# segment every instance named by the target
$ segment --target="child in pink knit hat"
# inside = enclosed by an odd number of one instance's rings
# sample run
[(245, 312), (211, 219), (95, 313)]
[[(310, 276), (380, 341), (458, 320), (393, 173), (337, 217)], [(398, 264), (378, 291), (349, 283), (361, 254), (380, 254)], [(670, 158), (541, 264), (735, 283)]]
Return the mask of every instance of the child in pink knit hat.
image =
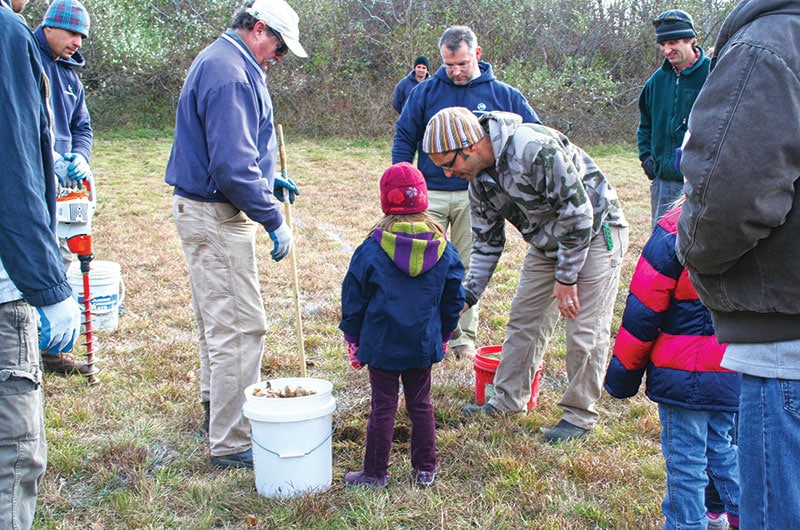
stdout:
[(411, 463), (417, 485), (428, 486), (434, 483), (437, 468), (434, 415), (430, 395), (432, 365), (443, 360), (446, 344), (457, 327), (460, 314), (466, 303), (461, 283), (465, 270), (457, 251), (446, 239), (442, 229), (426, 211), (428, 206), (427, 189), (423, 175), (411, 164), (403, 162), (389, 167), (380, 180), (381, 204), (385, 216), (376, 223), (365, 240), (354, 252), (342, 286), (342, 318), (340, 327), (348, 344), (348, 352), (353, 368), (368, 367), (371, 390), (371, 412), (367, 427), (363, 470), (346, 473), (345, 482), (352, 486), (387, 486), (388, 466), (401, 380), (407, 409), (412, 425), (411, 444)]

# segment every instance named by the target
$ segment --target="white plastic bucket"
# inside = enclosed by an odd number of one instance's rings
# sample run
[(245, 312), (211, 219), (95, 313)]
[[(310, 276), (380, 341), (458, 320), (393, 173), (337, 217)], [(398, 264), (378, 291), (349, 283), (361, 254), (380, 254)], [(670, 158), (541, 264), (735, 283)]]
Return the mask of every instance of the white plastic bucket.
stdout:
[[(90, 303), (93, 330), (100, 330), (113, 331), (117, 327), (120, 310), (125, 294), (124, 284), (121, 277), (121, 268), (118, 263), (93, 259), (90, 263), (89, 281)], [(68, 270), (68, 280), (74, 295), (82, 309), (84, 302), (83, 275), (80, 271), (80, 262), (74, 261)]]
[(337, 404), (332, 395), (332, 384), (325, 380), (310, 378), (279, 378), (268, 380), (273, 389), (298, 388), (316, 391), (313, 395), (286, 398), (276, 397), (270, 398), (254, 396), (253, 391), (258, 387), (265, 390), (267, 381), (248, 386), (245, 392), (246, 401), (243, 407), (243, 414), (251, 423), (255, 480), (258, 493), (267, 497), (284, 498), (323, 491), (332, 484), (332, 416)]

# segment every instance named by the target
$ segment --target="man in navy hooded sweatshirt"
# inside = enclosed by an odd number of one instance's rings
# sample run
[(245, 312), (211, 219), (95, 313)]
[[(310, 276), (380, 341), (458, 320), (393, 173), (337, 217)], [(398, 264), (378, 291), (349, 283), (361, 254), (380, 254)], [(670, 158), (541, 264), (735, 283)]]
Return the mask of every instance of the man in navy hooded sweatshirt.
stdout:
[[(413, 162), (415, 152), (418, 156), (418, 166), (425, 177), (429, 194), (429, 213), (445, 228), (450, 230), (450, 239), (456, 247), (465, 266), (469, 266), (472, 237), (468, 193), (468, 182), (463, 179), (452, 179), (445, 176), (443, 169), (435, 165), (420, 147), (429, 119), (444, 107), (465, 107), (476, 113), (499, 110), (513, 112), (522, 116), (524, 123), (540, 123), (537, 115), (520, 91), (496, 79), (489, 63), (481, 61), (482, 50), (473, 31), (468, 26), (454, 26), (446, 29), (439, 41), (442, 64), (433, 77), (415, 87), (413, 95), (409, 97), (397, 122), (392, 151), (392, 163)], [(456, 357), (474, 357), (479, 306), (475, 305), (462, 314), (460, 325), (462, 332), (460, 337), (450, 342), (450, 349)]]
[[(60, 177), (60, 184), (69, 186), (91, 177), (90, 163), (93, 143), (93, 131), (86, 103), (84, 87), (75, 70), (85, 66), (85, 61), (79, 50), (83, 39), (89, 37), (90, 19), (86, 8), (77, 0), (55, 0), (46, 11), (42, 22), (34, 32), (43, 68), (50, 82), (50, 102), (53, 120), (52, 125), (54, 136), (53, 154)], [(86, 361), (77, 361), (66, 352), (55, 355), (43, 354), (41, 358), (43, 371), (60, 374), (76, 372), (86, 375), (90, 373), (91, 368)], [(59, 251), (67, 269), (72, 260), (72, 255), (64, 238), (59, 238)]]

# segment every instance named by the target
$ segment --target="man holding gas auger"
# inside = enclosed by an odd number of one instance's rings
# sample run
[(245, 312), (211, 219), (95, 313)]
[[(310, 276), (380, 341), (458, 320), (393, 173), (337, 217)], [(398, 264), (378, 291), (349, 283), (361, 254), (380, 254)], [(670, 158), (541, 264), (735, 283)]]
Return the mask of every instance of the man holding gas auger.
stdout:
[[(88, 12), (78, 0), (56, 0), (48, 8), (42, 22), (33, 33), (38, 45), (43, 68), (50, 82), (50, 100), (53, 120), (52, 125), (54, 136), (54, 158), (59, 187), (59, 197), (70, 192), (73, 187), (81, 186), (81, 182), (93, 178), (89, 165), (93, 142), (93, 131), (85, 99), (85, 91), (75, 69), (85, 66), (85, 60), (79, 51), (83, 39), (89, 36), (90, 20)], [(95, 369), (86, 361), (78, 361), (66, 353), (49, 354), (43, 353), (41, 359), (43, 371), (64, 375), (75, 372), (89, 376)], [(59, 248), (67, 270), (72, 260), (72, 253), (59, 225)]]
[(272, 103), (267, 87), (266, 69), (282, 62), (288, 50), (298, 57), (308, 56), (299, 41), (298, 14), (283, 0), (251, 0), (235, 15), (230, 29), (198, 55), (189, 71), (178, 102), (174, 143), (166, 171), (166, 182), (174, 187), (173, 214), (187, 261), (195, 316), (199, 333), (200, 365), (200, 397), (205, 410), (212, 465), (223, 468), (253, 466), (249, 423), (241, 415), (245, 387), (258, 382), (266, 327), (266, 317), (259, 282), (255, 251), (256, 235), (259, 223), (267, 231), (274, 244), (271, 256), (277, 262), (290, 253), (293, 232), (282, 216), (277, 200), (293, 202), (299, 191), (291, 179), (275, 176), (277, 145), (273, 121)]

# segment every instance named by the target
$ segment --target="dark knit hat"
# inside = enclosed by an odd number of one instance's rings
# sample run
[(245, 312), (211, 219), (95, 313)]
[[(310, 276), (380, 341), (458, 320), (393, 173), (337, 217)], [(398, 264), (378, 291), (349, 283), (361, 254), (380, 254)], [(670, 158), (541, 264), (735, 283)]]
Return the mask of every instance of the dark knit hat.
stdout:
[(655, 28), (657, 43), (672, 41), (688, 38), (694, 38), (697, 36), (694, 29), (693, 20), (689, 14), (682, 10), (675, 9), (666, 11), (653, 20), (653, 25)]
[(418, 66), (416, 65), (424, 64), (429, 71), (430, 69), (430, 63), (429, 59), (425, 56), (424, 55), (420, 55), (415, 59), (414, 63), (414, 67)]
[(82, 4), (77, 0), (55, 0), (49, 7), (46, 12), (43, 19), (42, 26), (62, 29), (81, 34), (83, 38), (89, 38), (90, 18), (88, 12)]
[(400, 162), (389, 167), (384, 173), (380, 181), (381, 205), (384, 214), (399, 214), (404, 215), (418, 213), (428, 209), (428, 193), (425, 178), (419, 170), (408, 162)]

